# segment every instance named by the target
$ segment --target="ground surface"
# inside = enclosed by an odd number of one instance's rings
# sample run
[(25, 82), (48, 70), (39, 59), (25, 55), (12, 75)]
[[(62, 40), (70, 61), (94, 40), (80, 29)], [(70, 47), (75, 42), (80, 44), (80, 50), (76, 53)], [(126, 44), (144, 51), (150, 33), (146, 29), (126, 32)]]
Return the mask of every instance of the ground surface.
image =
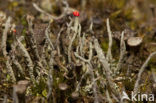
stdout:
[[(120, 101), (123, 89), (130, 97), (132, 91), (135, 91), (143, 93), (151, 93), (156, 95), (156, 56), (154, 56), (156, 51), (156, 0), (0, 0), (0, 81), (0, 102), (19, 103), (80, 103), (105, 103), (110, 102), (116, 103)], [(131, 46), (127, 41), (132, 37), (138, 37), (142, 39), (141, 43), (135, 46)], [(78, 11), (81, 15), (76, 18), (73, 14), (73, 11)], [(153, 54), (147, 64), (145, 62), (152, 52)], [(111, 49), (109, 52), (110, 47), (111, 37), (113, 42), (112, 43)], [(122, 33), (124, 30), (124, 36), (122, 40)], [(109, 26), (111, 30), (111, 34), (109, 31)], [(9, 17), (12, 20), (9, 22)], [(105, 59), (102, 58), (104, 55)], [(144, 63), (146, 64), (144, 68)]]

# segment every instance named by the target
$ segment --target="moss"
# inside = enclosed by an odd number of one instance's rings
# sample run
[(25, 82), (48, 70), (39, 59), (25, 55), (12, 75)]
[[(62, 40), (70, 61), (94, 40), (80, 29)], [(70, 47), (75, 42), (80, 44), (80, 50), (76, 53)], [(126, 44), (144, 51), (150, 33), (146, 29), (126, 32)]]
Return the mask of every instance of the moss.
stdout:
[(129, 91), (133, 91), (135, 81), (126, 80), (125, 79), (123, 83), (124, 85), (126, 90)]
[[(119, 31), (129, 28), (140, 34), (139, 36), (144, 35), (144, 44), (147, 44), (156, 40), (152, 37), (153, 33), (153, 29), (155, 29), (155, 25), (152, 18), (148, 18), (148, 15), (141, 15), (142, 13), (138, 10), (141, 9), (133, 6), (129, 7), (129, 0), (86, 0), (87, 4), (86, 5), (86, 9), (82, 10), (82, 6), (80, 0), (72, 1), (74, 0), (68, 0), (69, 4), (69, 7), (73, 7), (75, 9), (80, 11), (80, 18), (82, 29), (82, 34), (88, 32), (89, 24), (91, 19), (93, 23), (93, 29), (94, 33), (87, 35), (86, 41), (88, 42), (92, 36), (97, 38), (99, 41), (103, 51), (106, 55), (108, 48), (108, 44), (109, 44), (106, 26), (106, 18), (110, 18), (111, 28), (112, 32)], [(41, 19), (40, 14), (32, 5), (32, 0), (26, 2), (22, 2), (14, 1), (12, 2), (4, 0), (0, 2), (0, 10), (4, 11), (7, 15), (13, 17), (12, 23), (18, 24), (24, 27), (20, 36), (26, 36), (26, 32), (28, 32), (28, 25), (25, 16), (29, 14), (33, 15), (35, 19), (33, 23), (34, 25), (38, 25), (46, 23), (48, 24), (47, 20)], [(81, 77), (84, 72), (75, 74), (73, 79), (67, 79), (64, 75), (64, 71), (58, 65), (58, 63), (54, 63), (54, 67), (52, 75), (53, 77), (53, 91), (54, 95), (59, 103), (67, 102), (72, 100), (71, 94), (75, 89), (77, 83)], [(52, 33), (49, 34), (51, 39), (54, 44), (54, 48), (57, 48), (56, 40), (58, 35), (57, 35), (61, 28), (63, 28), (60, 37), (60, 48), (61, 54), (59, 57), (60, 61), (65, 67), (72, 66), (70, 71), (69, 76), (73, 76), (74, 68), (82, 62), (76, 58), (76, 64), (74, 60), (69, 65), (68, 60), (68, 55), (63, 51), (66, 51), (68, 44), (66, 28), (67, 29), (66, 23), (69, 23), (69, 17), (73, 20), (72, 12), (62, 18), (58, 20), (54, 20), (51, 28)], [(35, 98), (36, 97), (46, 98), (44, 102), (48, 102), (46, 99), (48, 91), (47, 80), (48, 76), (44, 76), (40, 78), (39, 83), (31, 84), (31, 92), (27, 93), (29, 95), (33, 94)], [(83, 88), (88, 86), (87, 81), (88, 79), (90, 82), (90, 76), (87, 75), (82, 81), (80, 91), (80, 98), (78, 98), (81, 102), (81, 96), (84, 101), (83, 102), (89, 101), (90, 97), (92, 98), (93, 95), (91, 90), (88, 91)], [(1, 56), (0, 59), (0, 63), (3, 65), (0, 82), (0, 88), (2, 83), (7, 88), (12, 88), (13, 82), (10, 86), (7, 81), (11, 79), (9, 75), (7, 74), (7, 70), (5, 65), (6, 59)], [(147, 49), (143, 44), (143, 48), (138, 48), (138, 54), (139, 61), (143, 61), (137, 64), (140, 64), (145, 61), (149, 53), (156, 50), (154, 47), (150, 47), (147, 45)], [(95, 51), (93, 49), (93, 57), (91, 62), (96, 73), (98, 70), (98, 74), (95, 73), (95, 78), (98, 78), (99, 75), (101, 79), (105, 79), (105, 75), (103, 75), (103, 71), (101, 67), (97, 67), (97, 65), (101, 65), (97, 59)], [(47, 12), (54, 16), (62, 14), (62, 8), (66, 6), (62, 3), (54, 2), (57, 0), (50, 0), (52, 3), (52, 8)], [(119, 58), (120, 50), (120, 42), (113, 40), (112, 51), (113, 59), (116, 59), (110, 63), (117, 64)], [(121, 85), (124, 85), (129, 95), (131, 90), (132, 92), (136, 81), (134, 78), (130, 78), (133, 80), (127, 80), (123, 81)], [(156, 61), (155, 57), (150, 60), (147, 67), (148, 75), (151, 75), (152, 71), (156, 72)], [(28, 79), (29, 77), (27, 66), (27, 64), (24, 57), (20, 57), (20, 52), (16, 57), (23, 67), (26, 72), (26, 77), (22, 79)], [(130, 50), (126, 50), (129, 54), (128, 58), (124, 64), (123, 69), (119, 75), (123, 77), (126, 77), (127, 70), (128, 66), (127, 67), (127, 62), (133, 63), (133, 60), (128, 60), (131, 55)], [(145, 81), (145, 85), (141, 88), (143, 92), (148, 90), (148, 88), (145, 88), (151, 85), (148, 80), (151, 78), (147, 77), (143, 78)], [(100, 80), (97, 80), (97, 85), (99, 89), (99, 95), (101, 92), (102, 96), (105, 92), (105, 88), (100, 84)], [(65, 91), (61, 91), (58, 86), (61, 83), (66, 83), (70, 87)], [(13, 42), (13, 36), (8, 32), (8, 38), (7, 42), (9, 47)], [(73, 52), (79, 44), (79, 40), (76, 38), (72, 45)], [(50, 57), (51, 52), (46, 49), (46, 60), (48, 61)], [(89, 46), (88, 44), (85, 50), (84, 50), (87, 57), (88, 57)], [(12, 90), (8, 89), (4, 93), (8, 95), (12, 94)], [(48, 11), (42, 7), (40, 1), (36, 4), (44, 10)], [(54, 61), (59, 56), (56, 52), (55, 56)], [(2, 35), (3, 27), (0, 27), (0, 32)], [(12, 66), (15, 72), (18, 69), (14, 66)], [(136, 78), (138, 71), (133, 73)], [(155, 0), (149, 0), (154, 4)], [(134, 15), (135, 10), (139, 11)], [(67, 40), (64, 46), (64, 39)], [(5, 2), (8, 2), (7, 5), (4, 6)], [(145, 56), (143, 52), (148, 52)], [(137, 68), (140, 68), (140, 65), (137, 65)], [(25, 45), (25, 41), (21, 42)], [(150, 20), (147, 23), (146, 19)], [(0, 95), (0, 98), (3, 98), (2, 95)], [(132, 67), (133, 69), (133, 64), (130, 64)], [(145, 0), (140, 2), (143, 3)], [(82, 69), (81, 67), (77, 69)], [(19, 73), (14, 73), (17, 75)], [(36, 11), (34, 12), (30, 10)], [(111, 34), (114, 36), (115, 34)], [(8, 79), (6, 80), (2, 78)], [(0, 70), (1, 73), (1, 67)], [(48, 70), (48, 68), (45, 69)]]
[(101, 44), (101, 46), (104, 52), (105, 50), (105, 53), (108, 49), (108, 42), (107, 41), (103, 41)]
[(37, 82), (31, 87), (31, 91), (33, 95), (38, 96), (43, 96), (42, 93), (46, 88), (47, 87), (46, 80), (45, 78), (41, 77), (38, 82)]

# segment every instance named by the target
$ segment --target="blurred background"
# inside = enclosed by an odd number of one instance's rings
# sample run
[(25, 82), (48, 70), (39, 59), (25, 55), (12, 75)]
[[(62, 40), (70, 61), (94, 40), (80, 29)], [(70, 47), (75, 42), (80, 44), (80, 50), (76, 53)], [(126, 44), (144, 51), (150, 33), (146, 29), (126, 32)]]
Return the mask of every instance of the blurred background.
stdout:
[[(36, 39), (37, 37), (37, 42), (42, 48), (42, 43), (44, 35), (45, 30), (49, 21), (48, 16), (41, 13), (41, 10), (37, 10), (33, 5), (34, 3), (41, 9), (48, 14), (53, 16), (58, 17), (63, 13), (66, 7), (68, 7), (72, 10), (76, 10), (80, 12), (79, 20), (82, 27), (82, 33), (85, 33), (90, 36), (94, 36), (98, 39), (103, 50), (106, 52), (108, 48), (108, 38), (106, 24), (106, 19), (109, 18), (112, 32), (113, 40), (113, 45), (112, 52), (115, 59), (119, 59), (119, 52), (121, 32), (125, 30), (125, 41), (127, 38), (135, 36), (143, 38), (143, 42), (139, 49), (132, 49), (127, 46), (127, 50), (128, 52), (127, 57), (127, 61), (123, 68), (127, 68), (128, 68), (128, 64), (132, 65), (130, 68), (134, 76), (133, 81), (124, 81), (124, 84), (127, 90), (128, 91), (132, 91), (134, 82), (135, 79), (139, 70), (138, 70), (149, 55), (149, 54), (156, 51), (156, 0), (0, 0), (0, 40), (2, 37), (2, 33), (4, 29), (4, 23), (9, 15), (14, 19), (12, 21), (17, 32), (16, 34), (17, 36), (26, 35), (28, 28), (26, 17), (28, 15), (32, 15), (34, 18), (33, 24), (34, 23), (33, 27), (35, 34)], [(2, 55), (1, 49), (0, 52), (0, 102), (4, 99), (4, 94), (8, 96), (8, 101), (11, 103), (13, 98), (11, 98), (13, 89), (12, 90), (13, 85), (6, 71), (5, 63), (6, 59)], [(62, 27), (67, 28), (65, 24), (70, 22), (70, 18), (74, 18), (71, 11), (67, 13), (60, 18), (56, 20), (52, 20), (51, 28), (51, 32), (53, 33), (52, 39), (56, 39), (57, 35), (60, 31)], [(47, 97), (46, 83), (44, 79), (40, 84), (35, 87), (32, 86), (31, 92), (28, 96), (31, 100), (36, 99), (40, 100), (40, 97)], [(57, 99), (63, 99), (57, 103), (68, 103), (66, 99), (70, 97), (69, 95), (72, 93), (72, 83), (75, 81), (69, 82), (68, 80), (60, 79), (64, 82), (71, 85), (71, 89), (67, 92), (60, 92), (57, 85), (53, 88), (57, 89), (53, 91)], [(151, 75), (151, 69), (155, 74), (156, 68), (156, 58), (153, 58), (148, 65), (146, 73), (143, 74), (143, 79), (148, 81), (150, 78), (147, 74)], [(86, 103), (92, 103), (92, 98), (86, 97), (90, 94), (84, 93), (82, 97), (76, 102), (79, 103), (83, 100)], [(156, 88), (153, 91), (152, 82), (145, 84), (149, 87), (147, 91), (152, 91), (156, 94)], [(8, 34), (8, 46), (7, 50), (9, 51), (13, 36)], [(56, 77), (65, 78), (57, 70), (59, 66), (56, 66)], [(92, 22), (93, 28), (92, 32), (88, 30)], [(65, 37), (67, 33), (63, 32), (63, 36)], [(42, 103), (40, 102), (31, 102), (34, 103)], [(24, 78), (18, 78), (20, 80)], [(146, 86), (144, 89), (146, 91)], [(125, 69), (122, 70), (126, 71)], [(63, 96), (64, 98), (60, 97)], [(63, 43), (66, 44), (66, 42)]]

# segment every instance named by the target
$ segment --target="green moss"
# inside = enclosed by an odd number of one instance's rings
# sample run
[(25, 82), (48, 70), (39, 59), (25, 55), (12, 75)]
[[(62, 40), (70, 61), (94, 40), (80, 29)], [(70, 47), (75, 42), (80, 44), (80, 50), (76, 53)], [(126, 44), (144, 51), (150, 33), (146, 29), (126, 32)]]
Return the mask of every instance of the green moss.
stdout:
[(108, 42), (106, 41), (104, 42), (103, 43), (102, 41), (101, 46), (104, 52), (105, 50), (105, 53), (108, 49)]
[(44, 91), (45, 91), (45, 89), (47, 86), (45, 78), (42, 77), (42, 79), (41, 77), (38, 84), (37, 82), (32, 86), (31, 91), (32, 89), (32, 94), (36, 96), (45, 96), (41, 93)]
[(131, 91), (133, 91), (134, 85), (134, 81), (126, 80), (125, 79), (123, 83), (124, 85), (126, 90)]
[(119, 16), (121, 14), (122, 10), (118, 10), (116, 11), (112, 13), (111, 12), (110, 18), (113, 20)]

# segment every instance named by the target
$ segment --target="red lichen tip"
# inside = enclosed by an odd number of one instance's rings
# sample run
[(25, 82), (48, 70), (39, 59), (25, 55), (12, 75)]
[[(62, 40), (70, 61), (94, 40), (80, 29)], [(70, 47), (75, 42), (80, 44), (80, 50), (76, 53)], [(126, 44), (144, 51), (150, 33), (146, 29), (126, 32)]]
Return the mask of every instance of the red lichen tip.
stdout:
[(12, 33), (16, 33), (17, 32), (16, 29), (11, 30), (14, 32)]
[(79, 12), (78, 11), (74, 11), (73, 14), (73, 15), (77, 17), (80, 16)]

